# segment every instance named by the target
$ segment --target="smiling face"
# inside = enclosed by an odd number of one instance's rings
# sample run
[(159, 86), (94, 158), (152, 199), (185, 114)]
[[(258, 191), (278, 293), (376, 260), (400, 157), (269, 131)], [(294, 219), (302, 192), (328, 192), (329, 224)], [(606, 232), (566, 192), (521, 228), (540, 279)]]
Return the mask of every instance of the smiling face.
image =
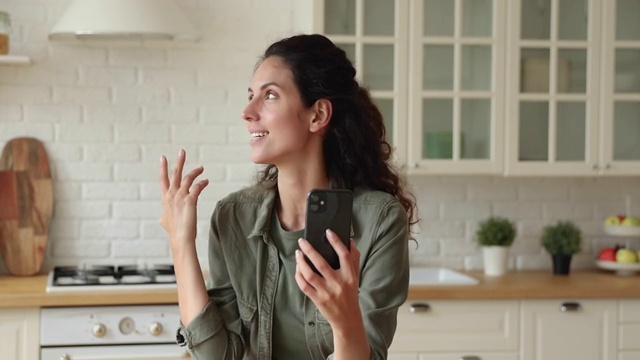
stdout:
[(312, 148), (317, 141), (317, 135), (310, 128), (315, 115), (314, 107), (305, 108), (293, 78), (292, 73), (281, 58), (273, 56), (264, 60), (256, 70), (248, 90), (249, 102), (242, 113), (242, 117), (246, 122), (250, 136), (251, 152), (252, 161), (260, 164), (274, 164), (278, 167), (292, 161), (309, 161), (308, 157)]

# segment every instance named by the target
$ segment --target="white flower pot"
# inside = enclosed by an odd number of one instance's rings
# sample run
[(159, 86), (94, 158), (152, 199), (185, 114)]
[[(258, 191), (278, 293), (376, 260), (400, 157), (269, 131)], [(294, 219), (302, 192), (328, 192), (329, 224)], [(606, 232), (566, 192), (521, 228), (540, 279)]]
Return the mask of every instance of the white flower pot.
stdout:
[(484, 266), (484, 271), (485, 275), (490, 276), (499, 276), (503, 275), (507, 272), (508, 266), (508, 253), (509, 247), (505, 246), (482, 246)]

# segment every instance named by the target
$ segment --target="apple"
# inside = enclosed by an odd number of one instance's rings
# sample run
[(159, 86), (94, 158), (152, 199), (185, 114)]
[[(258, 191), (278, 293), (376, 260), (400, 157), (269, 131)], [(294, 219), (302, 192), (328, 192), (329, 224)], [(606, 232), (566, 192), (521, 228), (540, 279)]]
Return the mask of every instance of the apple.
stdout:
[(621, 221), (619, 217), (620, 216), (610, 216), (606, 218), (604, 224), (608, 226), (616, 225), (620, 225)]
[(598, 256), (598, 260), (603, 261), (611, 261), (615, 262), (616, 260), (616, 251), (614, 248), (610, 247), (606, 247), (601, 249)]
[(636, 217), (628, 216), (622, 221), (621, 221), (620, 225), (625, 226), (640, 226), (640, 217)]
[(635, 251), (628, 249), (621, 248), (623, 249), (619, 249), (616, 253), (616, 261), (619, 263), (634, 263), (638, 261), (638, 256)]

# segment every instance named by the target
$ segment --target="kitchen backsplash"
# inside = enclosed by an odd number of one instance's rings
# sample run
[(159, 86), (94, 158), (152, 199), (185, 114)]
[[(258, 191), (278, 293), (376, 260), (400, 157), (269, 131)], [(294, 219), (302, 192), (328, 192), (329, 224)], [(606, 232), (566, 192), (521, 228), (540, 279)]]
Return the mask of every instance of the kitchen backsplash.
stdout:
[[(50, 42), (46, 34), (69, 1), (65, 0), (0, 0), (0, 9), (12, 14), (11, 53), (31, 56), (31, 66), (0, 66), (0, 147), (10, 139), (19, 136), (32, 136), (44, 142), (53, 168), (55, 207), (44, 271), (49, 270), (54, 264), (164, 262), (171, 260), (166, 235), (158, 222), (161, 211), (157, 181), (160, 155), (166, 154), (172, 161), (180, 148), (186, 148), (189, 166), (205, 165), (205, 175), (211, 182), (199, 202), (198, 247), (202, 262), (206, 263), (208, 218), (219, 198), (250, 183), (256, 167), (249, 161), (248, 135), (239, 114), (246, 102), (246, 88), (259, 55), (269, 43), (279, 37), (311, 30), (311, 0), (254, 1), (179, 0), (180, 4), (202, 34), (199, 43), (147, 42)], [(640, 189), (638, 178), (511, 178), (467, 176), (410, 177), (410, 183), (418, 199), (421, 222), (415, 241), (410, 244), (413, 264), (423, 266), (447, 266), (458, 269), (480, 269), (480, 253), (473, 234), (479, 221), (492, 214), (510, 217), (518, 226), (518, 236), (511, 250), (511, 267), (521, 269), (550, 268), (550, 260), (539, 244), (542, 227), (559, 219), (576, 221), (585, 234), (585, 247), (574, 263), (574, 267), (593, 267), (594, 250), (620, 240), (603, 236), (600, 224), (607, 215), (624, 211), (624, 196), (632, 195), (634, 208), (640, 213)], [(0, 273), (7, 272), (0, 260)]]

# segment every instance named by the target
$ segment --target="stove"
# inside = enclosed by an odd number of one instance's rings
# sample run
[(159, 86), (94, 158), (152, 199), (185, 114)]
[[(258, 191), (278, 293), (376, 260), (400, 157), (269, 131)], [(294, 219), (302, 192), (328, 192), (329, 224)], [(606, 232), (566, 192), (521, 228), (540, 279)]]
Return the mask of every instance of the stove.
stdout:
[(176, 279), (173, 265), (167, 264), (155, 264), (142, 266), (134, 265), (91, 265), (69, 266), (56, 266), (49, 274), (46, 288), (46, 292), (67, 291), (131, 290), (154, 289), (176, 289)]

